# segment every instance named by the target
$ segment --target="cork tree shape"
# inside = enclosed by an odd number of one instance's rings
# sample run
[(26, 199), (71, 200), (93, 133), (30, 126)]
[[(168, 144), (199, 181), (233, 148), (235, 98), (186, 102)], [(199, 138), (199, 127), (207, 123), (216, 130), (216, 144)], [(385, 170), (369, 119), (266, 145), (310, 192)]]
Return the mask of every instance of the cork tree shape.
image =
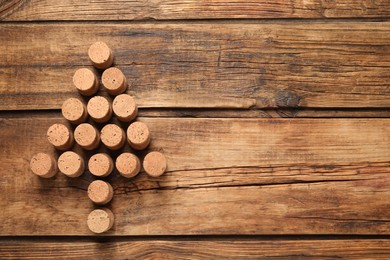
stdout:
[[(41, 152), (34, 155), (30, 162), (31, 171), (36, 175), (43, 178), (50, 178), (55, 176), (58, 171), (71, 178), (77, 178), (84, 174), (90, 174), (95, 180), (88, 185), (87, 195), (94, 205), (100, 206), (109, 204), (115, 193), (110, 183), (100, 179), (115, 173), (125, 178), (133, 178), (141, 172), (142, 165), (146, 174), (152, 177), (159, 177), (167, 170), (167, 161), (163, 153), (156, 151), (149, 152), (144, 158), (142, 164), (136, 153), (149, 147), (151, 142), (151, 134), (147, 125), (142, 122), (136, 121), (138, 109), (135, 99), (126, 93), (128, 85), (125, 75), (119, 68), (113, 67), (114, 57), (111, 50), (105, 42), (94, 42), (88, 50), (89, 59), (95, 68), (80, 68), (73, 74), (73, 83), (80, 95), (80, 99), (72, 98), (65, 100), (61, 109), (63, 117), (69, 122), (69, 126), (62, 124), (54, 124), (49, 127), (46, 134), (48, 140), (60, 154), (58, 160), (49, 154)], [(95, 233), (102, 233), (110, 230), (114, 225), (114, 213), (108, 208), (99, 208), (92, 211), (87, 218), (87, 224), (90, 230)], [(99, 82), (102, 82), (102, 89), (108, 93), (110, 98), (96, 95), (100, 88)], [(87, 158), (76, 146), (93, 154)], [(113, 161), (113, 150), (122, 152)], [(105, 154), (97, 150), (103, 145), (106, 149)], [(87, 103), (83, 101), (83, 96), (91, 97)], [(98, 73), (102, 73), (101, 81), (99, 81)], [(124, 150), (126, 146), (133, 152)], [(72, 133), (71, 124), (75, 127)], [(115, 123), (116, 119), (120, 124)]]

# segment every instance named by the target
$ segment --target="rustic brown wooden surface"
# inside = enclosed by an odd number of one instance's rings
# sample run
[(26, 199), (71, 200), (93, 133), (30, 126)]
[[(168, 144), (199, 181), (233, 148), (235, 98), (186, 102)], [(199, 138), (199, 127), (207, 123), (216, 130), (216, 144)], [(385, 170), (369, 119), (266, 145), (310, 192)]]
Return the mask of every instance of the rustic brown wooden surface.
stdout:
[[(309, 0), (275, 1), (212, 0), (208, 1), (142, 1), (0, 0), (0, 223), (0, 258), (163, 258), (259, 258), (388, 259), (390, 244), (390, 134), (390, 42), (390, 0), (336, 1)], [(86, 188), (93, 179), (87, 172), (80, 179), (68, 179), (61, 174), (52, 180), (42, 180), (29, 173), (28, 164), (33, 153), (46, 151), (58, 155), (45, 140), (45, 131), (52, 122), (63, 122), (58, 109), (66, 98), (78, 96), (72, 85), (71, 75), (79, 67), (90, 66), (86, 53), (88, 46), (96, 40), (106, 41), (114, 50), (115, 65), (124, 70), (130, 84), (129, 94), (134, 95), (140, 107), (141, 120), (149, 124), (153, 134), (152, 149), (161, 150), (167, 155), (169, 166), (167, 174), (152, 180), (143, 174), (130, 181), (114, 174), (106, 179), (114, 185), (115, 197), (110, 206), (117, 219), (112, 231), (97, 239), (88, 230), (84, 219), (94, 207), (87, 197)], [(75, 148), (87, 158), (92, 155)]]
[(368, 17), (375, 18), (389, 17), (390, 13), (390, 2), (386, 0), (364, 0), (358, 1), (352, 0), (334, 1), (312, 0), (295, 0), (287, 1), (283, 0), (265, 1), (229, 0), (212, 0), (206, 1), (190, 0), (184, 1), (170, 0), (156, 1), (152, 0), (140, 1), (91, 0), (75, 2), (71, 0), (59, 0), (55, 1), (45, 0), (2, 0), (0, 8), (0, 20), (17, 21), (54, 20), (134, 20), (155, 19), (159, 20), (168, 19), (208, 19), (241, 18), (364, 18)]
[(302, 21), (285, 22), (281, 21), (271, 22), (259, 22), (218, 23), (210, 22), (123, 24), (2, 24), (0, 37), (1, 69), (0, 94), (2, 99), (0, 110), (45, 109), (59, 109), (65, 98), (78, 95), (72, 84), (72, 75), (77, 68), (90, 65), (87, 56), (88, 46), (96, 40), (103, 40), (111, 45), (116, 56), (115, 64), (126, 73), (130, 84), (129, 93), (134, 94), (140, 107), (153, 108), (221, 108), (252, 109), (281, 107), (286, 108), (386, 108), (390, 106), (390, 83), (389, 79), (390, 57), (390, 22), (311, 22), (309, 27)]
[[(389, 141), (390, 119), (209, 119), (141, 118), (150, 128), (153, 135), (151, 150), (163, 150), (169, 162), (167, 175), (151, 181), (144, 173), (132, 180), (126, 180), (115, 175), (109, 178), (115, 189), (115, 196), (111, 206), (117, 218), (114, 228), (108, 235), (130, 235), (237, 234), (340, 234), (390, 234), (390, 213), (387, 199), (390, 195), (390, 182), (388, 155), (390, 151)], [(90, 235), (85, 222), (86, 217), (93, 207), (86, 194), (86, 188), (93, 178), (87, 173), (80, 179), (69, 180), (60, 174), (55, 180), (43, 180), (33, 176), (28, 170), (28, 162), (33, 154), (40, 151), (52, 151), (44, 136), (47, 127), (53, 123), (64, 121), (59, 116), (22, 118), (9, 118), (1, 120), (1, 140), (0, 149), (2, 180), (2, 194), (7, 198), (0, 203), (2, 209), (0, 233), (4, 235)]]
[[(41, 239), (35, 242), (27, 239), (4, 241), (0, 241), (0, 257), (5, 258), (9, 257), (16, 258), (34, 259), (47, 257), (49, 251), (51, 256), (59, 258), (66, 256), (73, 259), (131, 259), (138, 258), (159, 259), (163, 258), (176, 259), (192, 259), (196, 258), (207, 259), (235, 258), (242, 259), (287, 259), (386, 259), (390, 258), (390, 241), (385, 239), (349, 239), (333, 240), (329, 239), (315, 240), (274, 240), (262, 240), (253, 238), (245, 239), (195, 239), (191, 238), (177, 239), (125, 239), (110, 242), (81, 240), (78, 244), (71, 240)], [(24, 250), (29, 247), (29, 251)]]

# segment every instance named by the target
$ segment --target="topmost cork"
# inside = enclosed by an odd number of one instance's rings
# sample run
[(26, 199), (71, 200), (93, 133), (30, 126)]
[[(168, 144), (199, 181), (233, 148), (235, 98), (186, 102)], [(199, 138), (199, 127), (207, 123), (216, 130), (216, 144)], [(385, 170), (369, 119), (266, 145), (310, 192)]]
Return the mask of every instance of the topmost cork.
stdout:
[(105, 69), (111, 66), (113, 62), (113, 56), (111, 51), (109, 47), (103, 42), (94, 42), (90, 47), (88, 51), (88, 54), (90, 59), (94, 66), (95, 67), (99, 69)]

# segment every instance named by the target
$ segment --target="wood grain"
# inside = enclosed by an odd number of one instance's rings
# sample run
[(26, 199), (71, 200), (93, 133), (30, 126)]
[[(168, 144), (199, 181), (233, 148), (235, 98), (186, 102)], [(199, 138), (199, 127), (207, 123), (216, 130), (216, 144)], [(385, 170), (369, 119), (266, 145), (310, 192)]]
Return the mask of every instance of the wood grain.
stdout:
[[(385, 108), (379, 109), (298, 109), (300, 108), (292, 109), (284, 108), (276, 109), (250, 109), (246, 110), (238, 109), (212, 109), (170, 108), (166, 109), (150, 108), (139, 109), (138, 115), (142, 117), (178, 117), (201, 118), (386, 118), (390, 117), (390, 110)], [(2, 115), (12, 115), (12, 112), (3, 112)], [(45, 113), (45, 110), (40, 112)]]
[(348, 239), (294, 240), (262, 240), (253, 238), (243, 239), (220, 238), (196, 239), (192, 238), (182, 239), (131, 239), (124, 238), (113, 241), (77, 241), (62, 241), (51, 237), (51, 239), (36, 239), (32, 241), (28, 239), (12, 239), (8, 241), (0, 241), (0, 259), (13, 259), (17, 258), (30, 259), (62, 258), (77, 259), (168, 259), (230, 259), (234, 258), (245, 259), (318, 259), (388, 259), (390, 255), (390, 241), (386, 239), (374, 239), (370, 240), (364, 239)]
[(237, 109), (292, 108), (390, 108), (389, 74), (390, 58), (390, 22), (312, 22), (309, 26), (301, 21), (277, 22), (241, 22), (237, 23), (221, 22), (208, 23), (194, 22), (177, 23), (107, 24), (96, 23), (88, 24), (2, 24), (0, 38), (0, 68), (0, 84), (1, 110), (44, 109), (58, 109), (66, 98), (78, 95), (72, 85), (72, 76), (77, 67), (90, 66), (87, 56), (87, 50), (90, 44), (97, 40), (106, 41), (114, 51), (116, 65), (123, 70), (130, 84), (129, 93), (134, 95), (141, 108), (233, 108)]
[(71, 0), (59, 0), (54, 2), (49, 0), (2, 0), (0, 8), (0, 20), (15, 21), (70, 20), (139, 20), (152, 19), (156, 20), (175, 19), (233, 19), (238, 18), (242, 19), (265, 18), (381, 18), (390, 16), (390, 5), (388, 0), (366, 0), (358, 1), (350, 0), (334, 1), (312, 0), (296, 0), (286, 1), (282, 0), (266, 1), (224, 0), (215, 0), (201, 1), (193, 0), (181, 1), (173, 0), (155, 1), (151, 0), (139, 1), (90, 0), (75, 3)]
[[(116, 216), (116, 223), (108, 235), (259, 234), (390, 234), (390, 213), (387, 199), (390, 195), (390, 182), (389, 143), (390, 119), (212, 119), (140, 118), (150, 127), (152, 134), (152, 150), (163, 150), (168, 160), (168, 172), (160, 178), (152, 179), (143, 174), (132, 180), (126, 180), (116, 174), (108, 178), (115, 190), (115, 196), (110, 206)], [(0, 207), (2, 208), (0, 234), (5, 235), (90, 235), (84, 219), (94, 207), (88, 199), (85, 191), (92, 178), (89, 174), (85, 174), (79, 179), (67, 179), (61, 174), (53, 180), (43, 180), (31, 174), (28, 169), (29, 160), (34, 153), (42, 151), (53, 152), (44, 136), (49, 124), (63, 121), (60, 117), (36, 117), (7, 118), (0, 120), (0, 150), (1, 194)]]

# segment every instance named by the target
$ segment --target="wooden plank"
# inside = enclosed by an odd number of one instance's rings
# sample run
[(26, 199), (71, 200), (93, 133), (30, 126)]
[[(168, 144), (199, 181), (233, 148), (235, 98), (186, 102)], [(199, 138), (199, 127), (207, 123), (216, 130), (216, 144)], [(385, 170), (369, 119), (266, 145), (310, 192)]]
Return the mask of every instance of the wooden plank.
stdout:
[(106, 41), (113, 49), (116, 59), (116, 65), (124, 71), (131, 86), (129, 92), (134, 95), (140, 107), (153, 108), (223, 108), (245, 109), (284, 108), (390, 108), (388, 71), (390, 66), (390, 22), (362, 22), (358, 23), (334, 21), (305, 23), (300, 21), (279, 21), (271, 22), (230, 22), (145, 23), (137, 24), (132, 23), (104, 24), (99, 23), (77, 24), (1, 24), (0, 51), (3, 55), (0, 61), (0, 84), (1, 110), (44, 109), (58, 109), (66, 98), (77, 95), (72, 83), (72, 75), (77, 68), (90, 65), (86, 53), (90, 44), (97, 40)]
[(197, 239), (191, 238), (182, 240), (178, 239), (150, 239), (144, 240), (124, 238), (118, 241), (102, 242), (85, 241), (78, 239), (63, 241), (54, 238), (48, 239), (37, 239), (32, 240), (22, 239), (12, 239), (8, 241), (0, 241), (0, 259), (13, 259), (17, 258), (32, 259), (54, 257), (61, 258), (65, 256), (72, 259), (113, 259), (137, 259), (141, 258), (168, 259), (229, 259), (233, 258), (246, 259), (250, 258), (263, 259), (273, 258), (280, 259), (337, 259), (341, 258), (352, 259), (390, 259), (390, 241), (386, 239), (348, 239), (294, 240), (259, 240), (254, 238), (244, 239), (231, 238), (223, 239)]
[(200, 1), (195, 0), (179, 1), (170, 0), (158, 1), (138, 1), (90, 0), (76, 3), (70, 0), (51, 1), (47, 0), (30, 0), (26, 1), (13, 0), (4, 2), (0, 8), (0, 20), (15, 21), (60, 20), (139, 20), (152, 19), (156, 20), (173, 19), (227, 19), (243, 18), (247, 19), (260, 18), (377, 18), (389, 17), (390, 13), (390, 5), (388, 0), (365, 0), (359, 1), (349, 0), (335, 1), (307, 0), (303, 1), (299, 0), (285, 1), (281, 0), (267, 1), (224, 0)]
[[(390, 151), (390, 119), (213, 119), (139, 118), (150, 126), (152, 134), (152, 145), (149, 150), (163, 150), (168, 160), (168, 172), (159, 179), (151, 179), (142, 174), (129, 181), (115, 175), (108, 178), (115, 190), (115, 195), (110, 207), (116, 215), (116, 223), (108, 235), (259, 234), (390, 234), (390, 214), (388, 200), (390, 193), (390, 164), (388, 158)], [(93, 205), (88, 199), (85, 191), (92, 178), (87, 172), (79, 179), (68, 179), (61, 175), (52, 180), (43, 180), (32, 175), (28, 169), (29, 160), (34, 153), (42, 151), (53, 152), (44, 136), (49, 125), (63, 120), (59, 117), (23, 117), (0, 119), (0, 176), (0, 206), (3, 210), (0, 216), (0, 235), (90, 235), (85, 220)]]

